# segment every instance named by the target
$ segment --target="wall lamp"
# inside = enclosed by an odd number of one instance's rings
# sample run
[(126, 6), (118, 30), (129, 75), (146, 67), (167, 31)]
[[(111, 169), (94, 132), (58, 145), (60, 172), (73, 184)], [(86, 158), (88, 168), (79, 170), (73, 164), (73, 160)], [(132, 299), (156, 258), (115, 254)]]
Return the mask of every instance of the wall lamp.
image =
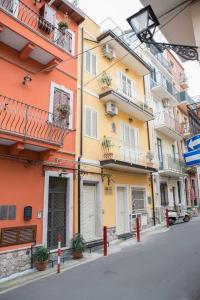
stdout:
[(162, 52), (167, 49), (171, 49), (173, 51), (178, 55), (186, 60), (198, 60), (198, 55), (197, 48), (199, 48), (195, 46), (183, 45), (164, 43), (158, 43), (153, 40), (153, 37), (156, 29), (160, 24), (153, 10), (150, 5), (148, 5), (139, 11), (135, 14), (126, 19), (128, 20), (127, 21), (134, 31), (139, 40), (143, 43), (150, 44), (152, 44), (156, 46), (160, 52)]
[(32, 79), (30, 75), (28, 73), (23, 79), (22, 84), (26, 85), (25, 84), (32, 81)]

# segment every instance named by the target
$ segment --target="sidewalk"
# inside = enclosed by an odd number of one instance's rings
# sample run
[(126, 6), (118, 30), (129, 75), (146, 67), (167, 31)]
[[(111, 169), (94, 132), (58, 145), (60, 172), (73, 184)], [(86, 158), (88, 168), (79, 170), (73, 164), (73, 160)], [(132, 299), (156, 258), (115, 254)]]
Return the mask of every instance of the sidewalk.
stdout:
[[(41, 279), (47, 277), (54, 275), (59, 276), (57, 273), (57, 265), (53, 266), (55, 267), (50, 267), (46, 270), (42, 272), (39, 272), (34, 269), (29, 270), (9, 276), (0, 280), (0, 295), (8, 291), (25, 285), (30, 283)], [(86, 252), (84, 254), (84, 258), (80, 260), (75, 260), (71, 259), (62, 264), (61, 265), (61, 272), (63, 272), (95, 260), (103, 256), (102, 249), (90, 253)], [(108, 256), (118, 252), (122, 251), (125, 247), (129, 247), (138, 244), (135, 237), (125, 241), (117, 240), (111, 242), (108, 248)], [(162, 225), (158, 225), (148, 229), (141, 232), (141, 243), (148, 242), (148, 238), (151, 234), (162, 233), (168, 231), (169, 229)]]

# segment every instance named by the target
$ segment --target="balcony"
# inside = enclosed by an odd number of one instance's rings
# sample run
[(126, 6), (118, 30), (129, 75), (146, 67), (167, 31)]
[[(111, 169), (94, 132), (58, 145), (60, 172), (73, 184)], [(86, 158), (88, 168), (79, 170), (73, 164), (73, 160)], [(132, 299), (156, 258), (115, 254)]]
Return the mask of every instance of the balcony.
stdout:
[(106, 103), (106, 102), (111, 101), (116, 104), (119, 110), (126, 113), (127, 114), (131, 117), (133, 117), (144, 122), (152, 120), (154, 117), (152, 108), (149, 106), (151, 105), (148, 101), (148, 99), (145, 99), (145, 101), (137, 101), (139, 100), (134, 98), (134, 97), (128, 89), (125, 91), (112, 84), (113, 85), (108, 88), (106, 88), (106, 90), (101, 91), (99, 95), (99, 99), (100, 99)]
[(127, 172), (138, 173), (143, 173), (156, 172), (158, 168), (157, 164), (156, 163), (153, 158), (153, 154), (150, 153), (152, 152), (146, 151), (142, 152), (138, 150), (127, 148), (125, 148), (121, 146), (112, 146), (111, 148), (107, 149), (103, 148), (102, 151), (102, 155), (100, 159), (100, 164), (105, 168), (113, 170), (119, 170)]
[(182, 137), (183, 131), (182, 125), (176, 120), (166, 112), (159, 112), (155, 117), (154, 123), (155, 129), (156, 129), (167, 136), (175, 140), (179, 139)]
[(29, 7), (20, 0), (19, 1), (9, 0), (2, 0), (0, 3), (0, 17), (1, 23), (0, 38), (2, 43), (18, 51), (20, 58), (24, 60), (29, 57), (46, 66), (46, 65), (62, 61), (66, 58), (66, 53), (73, 54), (73, 42), (72, 33), (68, 31), (64, 32), (57, 28), (46, 20), (37, 12)]
[(4, 96), (0, 95), (0, 145), (9, 146), (15, 146), (19, 149), (24, 150), (29, 150), (33, 151), (40, 152), (48, 150), (58, 150), (61, 145), (62, 147), (66, 130), (61, 121), (58, 117), (44, 110), (38, 108)]
[(154, 74), (154, 78), (155, 79), (151, 78), (151, 89), (154, 94), (158, 97), (162, 99), (169, 99), (169, 102), (170, 100), (172, 106), (173, 106), (177, 105), (178, 101), (177, 103), (176, 94), (177, 96), (178, 92), (170, 81), (165, 78), (165, 76), (159, 72)]
[(155, 45), (151, 44), (147, 44), (147, 48), (151, 55), (154, 60), (154, 61), (159, 62), (159, 66), (160, 68), (164, 68), (165, 70), (163, 71), (167, 70), (171, 75), (172, 69), (171, 65), (170, 63), (158, 49)]
[(183, 173), (184, 162), (177, 158), (175, 158), (169, 155), (163, 155), (161, 159), (159, 161), (159, 174), (165, 176), (174, 177), (178, 177), (184, 174)]

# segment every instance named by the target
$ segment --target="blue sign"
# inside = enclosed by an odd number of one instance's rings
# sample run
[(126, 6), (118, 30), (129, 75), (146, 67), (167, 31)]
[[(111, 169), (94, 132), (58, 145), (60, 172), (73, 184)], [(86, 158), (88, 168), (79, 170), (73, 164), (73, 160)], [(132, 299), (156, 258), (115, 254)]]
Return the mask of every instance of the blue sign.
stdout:
[(200, 166), (200, 149), (196, 150), (190, 151), (184, 154), (184, 156), (185, 162), (187, 166), (194, 166), (199, 164)]
[(200, 134), (198, 134), (194, 136), (186, 141), (188, 149), (188, 151), (192, 151), (195, 150), (200, 149)]

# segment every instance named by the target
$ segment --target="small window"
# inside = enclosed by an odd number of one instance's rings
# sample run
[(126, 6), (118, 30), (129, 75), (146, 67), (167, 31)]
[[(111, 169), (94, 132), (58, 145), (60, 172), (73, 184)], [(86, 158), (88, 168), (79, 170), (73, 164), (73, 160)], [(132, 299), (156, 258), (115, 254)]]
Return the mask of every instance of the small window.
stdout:
[(70, 94), (56, 87), (54, 88), (53, 103), (53, 117), (55, 122), (64, 127), (69, 127), (70, 123), (71, 108), (70, 101)]
[(144, 210), (146, 207), (146, 192), (145, 188), (138, 188), (134, 187), (134, 189), (133, 187), (131, 192), (132, 200), (132, 206), (133, 214), (135, 210)]
[(0, 208), (0, 220), (15, 220), (16, 218), (16, 206), (14, 205), (1, 205)]
[(97, 112), (94, 110), (88, 107), (86, 107), (85, 118), (85, 132), (86, 136), (88, 136), (97, 139)]
[(95, 76), (96, 76), (97, 72), (97, 58), (95, 53), (91, 51), (87, 50), (86, 49), (85, 56), (85, 67), (86, 71)]

